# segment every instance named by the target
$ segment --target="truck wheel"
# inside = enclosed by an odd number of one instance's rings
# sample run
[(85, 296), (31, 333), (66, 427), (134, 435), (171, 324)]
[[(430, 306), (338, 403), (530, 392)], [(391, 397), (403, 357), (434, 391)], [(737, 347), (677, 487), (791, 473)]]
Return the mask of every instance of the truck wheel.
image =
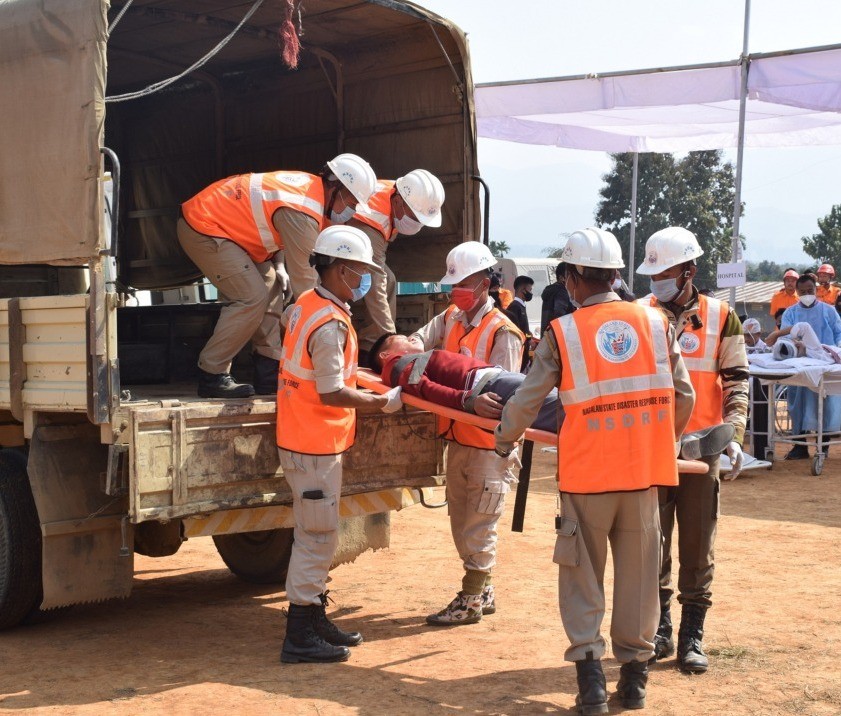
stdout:
[(41, 533), (37, 513), (26, 470), (26, 457), (18, 451), (3, 449), (0, 453), (0, 630), (16, 626), (30, 615), (37, 612), (42, 593), (41, 572)]
[(226, 566), (237, 576), (247, 582), (258, 584), (283, 584), (286, 578), (293, 544), (293, 528), (284, 528), (264, 531), (213, 536), (214, 543)]

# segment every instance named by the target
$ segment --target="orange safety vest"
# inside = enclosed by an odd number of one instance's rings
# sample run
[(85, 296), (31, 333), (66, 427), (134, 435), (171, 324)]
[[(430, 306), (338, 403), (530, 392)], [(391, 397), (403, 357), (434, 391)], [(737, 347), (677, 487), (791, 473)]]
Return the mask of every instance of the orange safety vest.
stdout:
[(308, 215), (317, 222), (320, 230), (326, 225), (324, 216), (325, 206), (324, 186), (321, 177), (303, 172), (278, 172), (235, 175), (215, 182), (182, 205), (182, 213), (187, 223), (196, 231), (205, 235), (229, 239), (242, 247), (257, 264), (266, 261), (276, 252), (284, 247), (283, 239), (271, 221), (278, 208), (289, 208)]
[(674, 452), (674, 386), (669, 355), (668, 320), (662, 312), (628, 302), (617, 301), (588, 306), (550, 322), (550, 326), (558, 344), (561, 366), (559, 394), (566, 415), (558, 437), (558, 489), (567, 493), (591, 494), (649, 489), (653, 485), (678, 485), (677, 465)]
[[(683, 359), (690, 376), (690, 380), (696, 393), (696, 401), (685, 432), (692, 432), (720, 424), (723, 420), (723, 391), (719, 368), (718, 355), (721, 342), (721, 332), (727, 320), (729, 312), (729, 304), (699, 293), (697, 316), (701, 323), (700, 328), (694, 328), (691, 322), (687, 322), (683, 328), (678, 328), (678, 341)], [(651, 306), (656, 305), (656, 298), (652, 297)]]
[(796, 293), (788, 294), (783, 288), (772, 295), (771, 303), (769, 312), (771, 316), (774, 316), (780, 308), (785, 309), (797, 303), (799, 299)]
[(334, 455), (344, 452), (353, 445), (355, 437), (356, 409), (328, 406), (323, 404), (317, 391), (313, 362), (308, 350), (308, 342), (313, 332), (330, 321), (338, 320), (347, 327), (347, 340), (344, 352), (343, 381), (348, 388), (356, 388), (358, 350), (356, 334), (351, 324), (350, 316), (332, 301), (322, 296), (314, 290), (308, 290), (300, 296), (290, 314), (282, 347), (279, 386), (277, 397), (277, 445), (283, 449), (311, 455)]
[(835, 305), (838, 295), (841, 290), (839, 287), (830, 283), (826, 288), (819, 284), (816, 286), (816, 295), (817, 299), (835, 307)]
[(396, 237), (398, 232), (394, 225), (391, 198), (394, 191), (395, 181), (378, 179), (376, 190), (368, 202), (368, 209), (354, 214), (353, 218), (375, 229), (382, 235), (386, 242), (392, 242)]
[[(526, 337), (502, 312), (495, 308), (485, 314), (477, 326), (468, 331), (460, 320), (456, 318), (457, 307), (451, 304), (445, 312), (445, 326), (442, 346), (444, 350), (470, 356), (480, 361), (488, 363), (492, 351), (496, 334), (500, 329), (505, 328), (517, 335), (523, 343)], [(439, 416), (437, 420), (439, 436), (466, 446), (489, 450), (494, 450), (495, 444), (493, 433), (478, 427)], [(521, 361), (522, 353), (516, 364)]]
[(500, 288), (499, 293), (500, 303), (503, 310), (508, 308), (508, 307), (512, 302), (514, 297), (512, 292), (508, 289)]

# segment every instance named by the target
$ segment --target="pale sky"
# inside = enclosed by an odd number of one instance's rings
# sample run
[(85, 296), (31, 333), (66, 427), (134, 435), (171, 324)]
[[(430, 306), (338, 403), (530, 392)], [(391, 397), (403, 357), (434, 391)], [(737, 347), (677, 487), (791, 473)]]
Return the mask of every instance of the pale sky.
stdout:
[[(584, 3), (566, 0), (417, 0), (421, 5), (457, 23), (468, 35), (475, 83), (662, 67), (737, 59), (742, 49), (744, 3), (740, 0), (590, 0)], [(602, 175), (611, 168), (607, 154), (479, 139), (478, 154), (481, 173), (491, 187), (491, 239), (504, 240), (513, 248), (509, 256), (540, 256), (544, 248), (559, 245), (559, 235), (593, 224)], [(770, 259), (781, 263), (811, 261), (802, 251), (800, 237), (817, 231), (816, 219), (828, 214), (833, 204), (841, 203), (841, 147), (774, 149), (746, 148), (741, 197), (747, 206), (739, 228), (747, 239), (746, 260)], [(841, 1), (831, 0), (751, 0), (749, 52), (764, 52), (841, 43)], [(724, 154), (735, 163), (735, 149)]]

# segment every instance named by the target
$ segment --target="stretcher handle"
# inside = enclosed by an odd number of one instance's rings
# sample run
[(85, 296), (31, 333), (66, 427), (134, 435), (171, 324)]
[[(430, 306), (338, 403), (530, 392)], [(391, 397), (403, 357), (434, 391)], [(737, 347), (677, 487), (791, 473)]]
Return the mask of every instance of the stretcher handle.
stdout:
[[(408, 394), (404, 390), (401, 394), (401, 399), (404, 404), (454, 420), (479, 427), (492, 432), (499, 421), (490, 418), (486, 418), (467, 412), (439, 405)], [(384, 384), (380, 376), (369, 370), (359, 368), (357, 375), (357, 382), (359, 386), (373, 391), (381, 395), (391, 389)], [(557, 434), (546, 431), (529, 428), (525, 431), (525, 439), (553, 446), (557, 446)], [(705, 463), (700, 461), (678, 459), (678, 472), (688, 474), (706, 474), (709, 469)]]

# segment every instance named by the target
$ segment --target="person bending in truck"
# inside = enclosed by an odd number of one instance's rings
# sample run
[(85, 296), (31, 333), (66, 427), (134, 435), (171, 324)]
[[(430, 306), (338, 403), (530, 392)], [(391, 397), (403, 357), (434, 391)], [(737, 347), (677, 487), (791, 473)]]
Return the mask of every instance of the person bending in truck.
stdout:
[[(341, 225), (353, 216), (359, 203), (364, 204), (374, 192), (377, 177), (366, 161), (353, 154), (342, 154), (329, 161), (319, 176), (294, 170), (235, 175), (213, 183), (183, 204), (177, 226), (177, 237), (183, 250), (229, 303), (223, 307), (213, 333), (200, 354), (198, 396), (208, 398), (246, 398), (256, 394), (276, 395), (281, 341), (279, 319), (283, 304), (283, 287), (278, 279), (284, 259), (295, 298), (316, 285), (316, 274), (308, 261), (319, 232), (330, 222)], [(254, 385), (236, 382), (230, 373), (232, 360), (250, 340), (253, 349)]]
[(396, 240), (398, 235), (407, 236), (415, 235), (425, 226), (436, 228), (442, 225), (441, 209), (445, 198), (444, 188), (438, 177), (423, 169), (416, 169), (395, 180), (378, 179), (374, 193), (365, 206), (360, 206), (348, 224), (364, 231), (371, 242), (375, 265), (371, 270), (372, 285), (364, 300), (371, 322), (359, 332), (360, 352), (367, 352), (381, 334), (395, 332), (396, 300), (396, 278), (386, 263), (386, 253), (391, 243)]
[(344, 632), (326, 617), (327, 594), (325, 585), (338, 543), (339, 505), (342, 489), (342, 454), (353, 445), (357, 410), (392, 412), (401, 407), (399, 387), (381, 396), (356, 390), (357, 341), (350, 314), (350, 303), (361, 299), (370, 285), (370, 271), (374, 264), (369, 240), (364, 233), (354, 227), (332, 226), (319, 233), (311, 260), (321, 280), (314, 290), (305, 291), (283, 315), (285, 330), (277, 405), (277, 440), (280, 464), (293, 495), (294, 541), (286, 581), (286, 592), (289, 602), (287, 629), (280, 658), (283, 663), (346, 661), (351, 647), (363, 642), (359, 632)]

